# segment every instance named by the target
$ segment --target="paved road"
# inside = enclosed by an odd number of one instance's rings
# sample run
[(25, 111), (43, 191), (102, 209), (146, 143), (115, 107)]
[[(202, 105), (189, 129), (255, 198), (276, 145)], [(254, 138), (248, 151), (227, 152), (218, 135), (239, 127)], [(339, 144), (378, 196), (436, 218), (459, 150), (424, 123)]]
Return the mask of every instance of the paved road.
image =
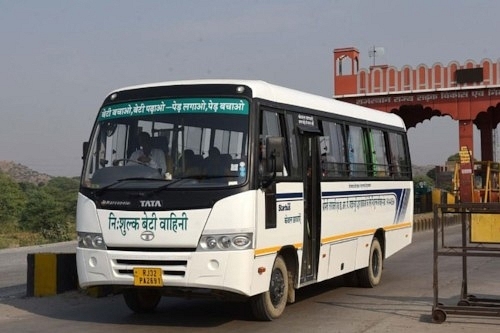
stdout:
[[(377, 288), (369, 289), (350, 287), (341, 278), (299, 290), (296, 303), (287, 307), (283, 316), (272, 322), (255, 322), (246, 314), (246, 304), (221, 302), (210, 300), (189, 300), (170, 298), (163, 299), (155, 314), (137, 315), (130, 312), (119, 295), (97, 298), (91, 298), (76, 291), (46, 298), (29, 298), (12, 295), (0, 297), (0, 329), (1, 333), (20, 332), (84, 332), (88, 333), (112, 331), (131, 332), (261, 332), (366, 332), (370, 333), (393, 332), (412, 333), (416, 332), (441, 333), (476, 332), (500, 332), (500, 318), (451, 316), (442, 324), (431, 323), (431, 312), (433, 301), (432, 272), (433, 256), (433, 243), (431, 230), (414, 234), (414, 243), (386, 261), (382, 283)], [(494, 292), (500, 291), (500, 259), (490, 258), (474, 258), (469, 260), (469, 291), (477, 296), (484, 295), (493, 296)], [(439, 290), (441, 303), (455, 305), (460, 291), (462, 265), (459, 258), (439, 258), (440, 278)], [(4, 276), (7, 267), (15, 267), (10, 258), (23, 258), (22, 250), (1, 250), (0, 255), (0, 270), (2, 274), (0, 290), (8, 290)], [(12, 285), (22, 285), (25, 280), (19, 272), (13, 275), (20, 278)], [(454, 227), (455, 231), (449, 239), (452, 243), (457, 240), (458, 228)]]
[(75, 253), (76, 241), (70, 241), (61, 243), (45, 245), (7, 249), (0, 250), (0, 299), (23, 296), (26, 294), (27, 268), (27, 257), (28, 253), (38, 253), (42, 252), (47, 253)]

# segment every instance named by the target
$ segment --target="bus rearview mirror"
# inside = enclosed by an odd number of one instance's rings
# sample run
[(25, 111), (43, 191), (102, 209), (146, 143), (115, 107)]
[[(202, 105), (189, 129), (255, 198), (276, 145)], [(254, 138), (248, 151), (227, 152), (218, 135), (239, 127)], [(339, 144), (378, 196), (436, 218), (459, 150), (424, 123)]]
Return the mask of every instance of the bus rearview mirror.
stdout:
[(284, 137), (267, 137), (266, 140), (266, 151), (267, 171), (274, 173), (278, 172), (282, 172), (284, 163)]

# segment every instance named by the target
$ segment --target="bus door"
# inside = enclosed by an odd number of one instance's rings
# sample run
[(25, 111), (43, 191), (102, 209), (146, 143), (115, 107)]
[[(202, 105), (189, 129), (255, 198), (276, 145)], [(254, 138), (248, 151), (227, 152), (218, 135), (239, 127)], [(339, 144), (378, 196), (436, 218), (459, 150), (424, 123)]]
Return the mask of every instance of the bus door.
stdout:
[(304, 220), (303, 253), (301, 269), (301, 283), (316, 280), (318, 264), (320, 243), (321, 217), (320, 174), (320, 168), (318, 156), (318, 136), (312, 136), (310, 132), (305, 135), (301, 135), (301, 157), (304, 200), (304, 213), (303, 211)]

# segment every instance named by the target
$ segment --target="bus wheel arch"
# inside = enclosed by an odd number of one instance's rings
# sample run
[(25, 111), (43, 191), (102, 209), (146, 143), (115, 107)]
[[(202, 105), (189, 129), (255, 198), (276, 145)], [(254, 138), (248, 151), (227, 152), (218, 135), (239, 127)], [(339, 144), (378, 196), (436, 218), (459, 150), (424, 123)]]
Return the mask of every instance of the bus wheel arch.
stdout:
[(295, 303), (295, 289), (298, 284), (299, 275), (298, 271), (299, 267), (298, 262), (298, 256), (295, 247), (291, 246), (286, 246), (280, 250), (279, 254), (284, 260), (286, 264), (288, 272), (288, 284), (289, 284), (287, 300), (288, 303)]
[(373, 238), (370, 246), (369, 255), (368, 266), (357, 271), (357, 277), (359, 285), (366, 288), (372, 288), (376, 286), (380, 283), (382, 276), (384, 257), (385, 259), (385, 236), (383, 230), (379, 229), (375, 234)]
[(290, 270), (288, 269), (285, 257), (281, 253), (276, 256), (273, 266), (270, 279), (269, 289), (265, 292), (251, 297), (250, 303), (254, 317), (259, 320), (266, 321), (270, 321), (281, 316), (290, 297), (290, 288), (293, 288), (293, 283), (290, 283)]
[(378, 229), (375, 234), (374, 237), (377, 238), (380, 244), (382, 252), (382, 257), (385, 261), (385, 252), (386, 254), (385, 247), (385, 240), (386, 242), (385, 235), (385, 231), (382, 229)]

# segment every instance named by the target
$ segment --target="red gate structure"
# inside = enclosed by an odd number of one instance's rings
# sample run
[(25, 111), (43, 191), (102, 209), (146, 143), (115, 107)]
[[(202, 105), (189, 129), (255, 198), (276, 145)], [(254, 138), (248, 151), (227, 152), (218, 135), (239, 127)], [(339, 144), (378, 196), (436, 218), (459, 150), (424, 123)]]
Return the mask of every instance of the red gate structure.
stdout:
[(431, 66), (420, 64), (415, 68), (405, 65), (400, 69), (387, 65), (375, 65), (365, 69), (359, 69), (359, 51), (354, 47), (334, 49), (334, 98), (388, 112), (397, 114), (403, 118), (407, 128), (415, 127), (418, 123), (436, 116), (449, 116), (458, 122), (460, 162), (460, 202), (472, 202), (472, 179), (474, 155), (473, 149), (473, 128), (475, 124), (480, 131), (481, 149), (479, 160), (493, 161), (493, 132), (500, 120), (500, 60), (483, 59), (478, 63), (469, 59), (462, 65), (452, 60), (446, 67), (437, 62)]

